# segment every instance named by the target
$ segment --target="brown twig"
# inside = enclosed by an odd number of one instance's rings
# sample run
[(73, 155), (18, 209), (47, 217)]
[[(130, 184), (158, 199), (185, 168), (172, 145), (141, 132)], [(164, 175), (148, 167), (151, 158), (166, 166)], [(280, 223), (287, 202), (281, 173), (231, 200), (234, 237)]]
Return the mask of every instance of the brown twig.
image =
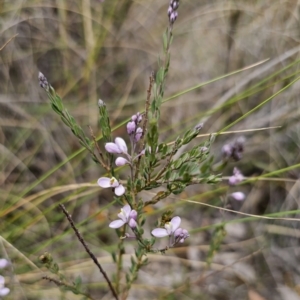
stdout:
[(111, 282), (106, 273), (98, 261), (96, 257), (91, 251), (87, 245), (83, 238), (79, 232), (77, 228), (76, 228), (71, 216), (66, 209), (63, 204), (59, 204), (60, 207), (63, 211), (68, 220), (78, 239), (81, 243), (85, 249), (104, 277), (113, 295), (116, 300), (119, 300), (118, 296)]

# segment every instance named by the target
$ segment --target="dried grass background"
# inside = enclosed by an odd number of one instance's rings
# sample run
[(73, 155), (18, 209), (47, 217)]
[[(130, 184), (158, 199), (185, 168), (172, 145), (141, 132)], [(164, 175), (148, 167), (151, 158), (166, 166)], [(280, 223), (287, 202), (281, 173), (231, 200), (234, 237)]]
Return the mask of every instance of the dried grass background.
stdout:
[[(259, 216), (249, 217), (202, 206), (200, 202), (222, 206), (221, 200), (229, 192), (226, 180), (219, 186), (196, 186), (177, 197), (171, 197), (163, 203), (183, 218), (184, 226), (191, 231), (191, 236), (182, 247), (170, 251), (165, 255), (149, 255), (150, 264), (140, 272), (139, 280), (134, 284), (128, 299), (282, 299), (287, 300), (300, 299), (299, 196), (299, 148), (300, 144), (299, 107), (300, 82), (291, 83), (299, 76), (300, 2), (295, 0), (228, 1), (216, 0), (207, 1), (181, 0), (179, 10), (179, 17), (174, 26), (174, 41), (171, 48), (171, 63), (165, 93), (166, 101), (162, 107), (161, 140), (172, 141), (187, 128), (204, 121), (203, 134), (226, 129), (231, 131), (252, 130), (243, 134), (246, 138), (245, 157), (237, 164), (231, 164), (224, 172), (224, 177), (231, 175), (233, 166), (238, 166), (246, 176), (253, 177), (274, 172), (268, 178), (256, 180), (238, 188), (248, 194), (244, 204), (233, 203), (234, 210)], [(95, 134), (101, 133), (97, 127), (97, 101), (99, 97), (106, 102), (114, 126), (119, 125), (134, 113), (143, 110), (150, 73), (157, 69), (157, 58), (162, 48), (162, 34), (168, 23), (166, 13), (168, 1), (90, 0), (0, 1), (0, 159), (1, 165), (0, 188), (0, 256), (12, 260), (12, 266), (4, 272), (12, 293), (6, 299), (81, 299), (73, 294), (61, 292), (56, 286), (40, 279), (46, 272), (38, 263), (38, 257), (46, 251), (51, 252), (65, 274), (73, 278), (81, 274), (85, 286), (96, 299), (112, 299), (105, 283), (73, 234), (57, 204), (63, 202), (72, 214), (87, 242), (109, 274), (114, 272), (110, 252), (116, 250), (117, 240), (114, 230), (108, 229), (108, 221), (114, 218), (119, 208), (111, 205), (112, 193), (100, 189), (95, 183), (96, 179), (104, 174), (81, 149), (78, 142), (51, 109), (45, 93), (39, 86), (37, 76), (42, 71), (63, 99), (66, 106), (85, 130), (91, 125)], [(216, 225), (226, 221), (226, 235), (209, 268), (205, 264)], [(215, 160), (221, 159), (221, 146), (242, 134), (219, 135), (213, 145)], [(165, 206), (161, 204), (149, 212), (148, 231)], [(299, 219), (294, 221), (258, 218), (275, 212), (274, 217)], [(115, 130), (115, 136), (125, 136), (124, 126)], [(257, 64), (258, 65), (229, 76), (224, 75)], [(258, 131), (254, 129), (274, 126), (281, 128)], [(128, 255), (133, 251), (134, 243), (128, 243)], [(240, 118), (242, 119), (231, 127), (225, 127)], [(125, 265), (129, 267), (129, 256), (125, 257)], [(198, 203), (182, 201), (190, 199)]]

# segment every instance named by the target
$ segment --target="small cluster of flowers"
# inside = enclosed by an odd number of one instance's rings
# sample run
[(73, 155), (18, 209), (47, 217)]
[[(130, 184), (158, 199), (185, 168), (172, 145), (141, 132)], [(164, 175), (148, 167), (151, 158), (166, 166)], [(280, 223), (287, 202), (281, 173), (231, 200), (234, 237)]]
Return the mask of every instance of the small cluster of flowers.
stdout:
[(176, 20), (178, 16), (178, 14), (177, 10), (179, 6), (179, 0), (171, 0), (168, 8), (168, 15), (170, 24), (174, 24), (174, 23)]
[(228, 179), (229, 185), (233, 186), (238, 184), (244, 180), (244, 177), (240, 170), (238, 168), (234, 167), (233, 171), (233, 175), (229, 177), (229, 181)]
[[(116, 137), (114, 142), (109, 142), (105, 144), (105, 148), (108, 153), (115, 154), (121, 154), (125, 156), (125, 157), (118, 156), (115, 161), (116, 166), (124, 166), (125, 164), (132, 165), (135, 159), (139, 157), (140, 155), (144, 154), (144, 150), (134, 157), (132, 157), (128, 152), (128, 148), (125, 141), (121, 137)], [(132, 116), (130, 122), (127, 123), (127, 131), (129, 135), (131, 141), (131, 145), (133, 149), (133, 153), (136, 144), (140, 139), (142, 135), (143, 131), (141, 127), (138, 127), (138, 125), (142, 120), (142, 116), (139, 112)], [(98, 179), (98, 185), (103, 188), (114, 188), (115, 195), (121, 196), (125, 193), (125, 189), (123, 185), (119, 183), (119, 181), (115, 178), (102, 177)]]
[[(108, 153), (115, 154), (121, 154), (126, 157), (116, 157), (115, 164), (118, 166), (122, 166), (126, 164), (130, 165), (132, 168), (134, 160), (146, 152), (142, 151), (134, 157), (132, 156), (134, 152), (137, 142), (141, 139), (143, 132), (142, 128), (138, 126), (142, 122), (143, 115), (138, 112), (132, 116), (126, 127), (127, 128), (127, 132), (130, 138), (132, 150), (130, 155), (125, 141), (119, 137), (115, 138), (115, 142), (109, 142), (105, 144), (105, 148)], [(176, 216), (169, 222), (164, 225), (165, 228), (157, 228), (152, 231), (152, 235), (159, 238), (169, 236), (170, 238), (170, 242), (169, 247), (171, 247), (178, 243), (183, 243), (185, 239), (189, 237), (189, 234), (187, 230), (179, 228), (181, 221), (180, 217)], [(125, 232), (125, 237), (129, 237), (136, 238), (137, 230), (136, 232), (138, 214), (136, 210), (132, 209), (130, 205), (126, 204), (118, 215), (119, 219), (112, 221), (109, 225), (110, 228), (118, 229), (126, 224), (131, 228), (135, 235), (133, 236)], [(97, 182), (100, 187), (105, 188), (113, 188), (116, 196), (122, 196), (125, 192), (125, 187), (114, 177), (110, 178), (106, 177), (100, 177)], [(177, 0), (170, 3), (176, 2), (177, 6), (174, 6), (177, 10), (178, 4)], [(202, 124), (198, 126), (202, 126)]]
[(245, 138), (243, 137), (239, 137), (237, 140), (232, 143), (226, 144), (222, 147), (222, 151), (223, 157), (225, 160), (229, 160), (231, 158), (236, 161), (237, 161), (241, 160), (244, 149)]
[[(241, 160), (244, 149), (245, 140), (246, 139), (242, 136), (238, 138), (232, 143), (225, 144), (222, 148), (222, 150), (223, 160), (226, 162), (230, 159), (237, 161)], [(234, 167), (233, 171), (233, 175), (229, 177), (228, 182), (230, 186), (234, 186), (238, 184), (244, 180), (245, 179), (243, 175), (239, 169), (235, 167)], [(233, 199), (238, 201), (242, 201), (246, 198), (245, 194), (239, 191), (237, 192), (231, 193), (229, 196)]]
[[(182, 219), (178, 216), (172, 218), (170, 222), (168, 222), (163, 226), (166, 228), (157, 228), (152, 230), (151, 234), (155, 237), (160, 238), (168, 236), (170, 237), (170, 242), (169, 247), (172, 247), (178, 243), (184, 243), (185, 239), (189, 237), (188, 231), (179, 227)], [(119, 219), (112, 221), (109, 225), (109, 227), (114, 229), (119, 228), (126, 224), (128, 224), (130, 228), (134, 231), (137, 225), (136, 221), (137, 219), (137, 214), (136, 210), (132, 210), (128, 204), (123, 207), (118, 215)], [(126, 233), (125, 236), (128, 237), (133, 237)]]
[(135, 144), (141, 139), (143, 132), (142, 128), (137, 126), (139, 125), (139, 124), (142, 120), (143, 116), (139, 112), (137, 113), (131, 117), (131, 121), (127, 123), (127, 133), (129, 134), (131, 141)]
[(150, 233), (154, 236), (160, 238), (168, 236), (170, 237), (170, 244), (169, 246), (171, 247), (178, 243), (183, 243), (185, 239), (189, 237), (189, 234), (187, 230), (179, 227), (181, 222), (181, 218), (178, 216), (176, 216), (172, 218), (170, 222), (168, 222), (163, 226), (166, 228), (156, 228)]
[(137, 225), (136, 221), (137, 217), (137, 213), (136, 211), (131, 209), (130, 205), (127, 204), (122, 208), (120, 213), (118, 215), (119, 219), (111, 222), (109, 225), (110, 228), (119, 228), (126, 224), (128, 224), (131, 229), (135, 229)]
[[(4, 277), (0, 275), (0, 296), (5, 296), (9, 294), (10, 290), (9, 288), (5, 287), (5, 279)], [(3, 258), (1, 259), (0, 260), (0, 269), (2, 269), (6, 267), (10, 264), (9, 261)]]
[(39, 84), (42, 88), (47, 90), (49, 88), (49, 84), (46, 77), (40, 72), (39, 73), (38, 77), (39, 81)]

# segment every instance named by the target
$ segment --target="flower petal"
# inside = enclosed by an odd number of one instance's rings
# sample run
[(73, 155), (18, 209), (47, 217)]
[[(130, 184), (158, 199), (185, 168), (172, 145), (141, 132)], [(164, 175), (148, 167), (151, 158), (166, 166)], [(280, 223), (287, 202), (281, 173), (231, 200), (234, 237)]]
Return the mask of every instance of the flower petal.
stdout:
[(181, 228), (177, 228), (179, 229), (176, 229), (174, 233), (174, 237), (177, 238), (179, 236), (183, 236), (183, 229)]
[(121, 196), (125, 193), (125, 189), (123, 185), (121, 183), (119, 186), (115, 188), (115, 193), (117, 196)]
[(240, 192), (235, 192), (229, 195), (234, 199), (238, 201), (243, 201), (245, 198), (246, 197), (244, 193)]
[(110, 186), (116, 188), (114, 187), (118, 187), (120, 185), (118, 181), (115, 177), (112, 177), (110, 180)]
[(126, 204), (122, 209), (124, 212), (126, 216), (126, 218), (129, 218), (129, 216), (132, 210), (129, 204)]
[(119, 153), (127, 153), (128, 149), (127, 151), (127, 146), (125, 142), (122, 138), (118, 137), (115, 140), (115, 144), (117, 145), (121, 152)]
[(9, 295), (10, 289), (5, 287), (1, 289), (0, 292), (0, 296), (6, 296), (8, 293)]
[(121, 149), (119, 148), (117, 144), (110, 142), (108, 143), (106, 143), (105, 146), (106, 151), (110, 153), (118, 153), (118, 154), (122, 153)]
[(129, 213), (129, 218), (131, 218), (135, 220), (137, 219), (137, 211), (135, 210), (131, 210), (130, 215)]
[(131, 229), (135, 229), (137, 225), (136, 221), (135, 220), (131, 218), (132, 219), (130, 219), (128, 224)]
[(0, 269), (7, 267), (9, 265), (9, 261), (4, 258), (3, 258), (1, 259), (0, 260)]
[(127, 223), (129, 219), (129, 215), (131, 211), (131, 208), (128, 204), (126, 205), (122, 208), (121, 209), (120, 214), (119, 212), (118, 217), (124, 221), (124, 223)]
[(172, 218), (170, 222), (172, 225), (172, 233), (174, 233), (175, 232), (177, 228), (179, 228), (181, 222), (181, 218), (178, 216), (176, 216)]
[(122, 227), (125, 223), (124, 221), (120, 219), (121, 220), (116, 220), (111, 222), (109, 225), (110, 228), (118, 228)]
[(122, 166), (126, 164), (129, 164), (129, 161), (122, 157), (118, 157), (115, 162), (116, 165), (118, 166)]
[(106, 177), (103, 177), (99, 178), (97, 182), (100, 187), (105, 188), (111, 187), (111, 178)]
[(134, 139), (135, 139), (135, 142), (138, 142), (139, 141), (141, 137), (143, 132), (142, 128), (138, 127), (136, 131)]
[(130, 121), (132, 122), (127, 123), (127, 133), (130, 135), (134, 133), (136, 129), (136, 123), (134, 121)]
[(166, 229), (162, 228), (157, 228), (153, 230), (152, 230), (151, 234), (156, 237), (160, 237), (159, 238), (163, 237), (168, 236), (168, 233)]

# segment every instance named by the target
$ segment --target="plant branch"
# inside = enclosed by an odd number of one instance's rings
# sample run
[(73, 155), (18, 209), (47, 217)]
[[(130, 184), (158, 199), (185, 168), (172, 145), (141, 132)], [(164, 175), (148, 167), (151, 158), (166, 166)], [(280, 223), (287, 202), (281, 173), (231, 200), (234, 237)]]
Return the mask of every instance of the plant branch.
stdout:
[(118, 296), (111, 282), (106, 273), (98, 261), (96, 257), (91, 251), (87, 245), (83, 238), (79, 232), (77, 228), (76, 228), (71, 216), (66, 209), (63, 204), (59, 204), (60, 207), (63, 211), (76, 235), (78, 239), (81, 243), (89, 255), (100, 271), (104, 277), (113, 295), (116, 300), (119, 300)]
[[(54, 283), (55, 284), (59, 287), (64, 287), (68, 289), (69, 290), (74, 291), (75, 289), (75, 287), (62, 281), (63, 280), (58, 280), (54, 278), (47, 276), (43, 276), (42, 279), (47, 280)], [(88, 298), (89, 299), (94, 300), (94, 298), (92, 298), (89, 294), (82, 292), (81, 292), (77, 290), (77, 292), (78, 292), (82, 295)]]

